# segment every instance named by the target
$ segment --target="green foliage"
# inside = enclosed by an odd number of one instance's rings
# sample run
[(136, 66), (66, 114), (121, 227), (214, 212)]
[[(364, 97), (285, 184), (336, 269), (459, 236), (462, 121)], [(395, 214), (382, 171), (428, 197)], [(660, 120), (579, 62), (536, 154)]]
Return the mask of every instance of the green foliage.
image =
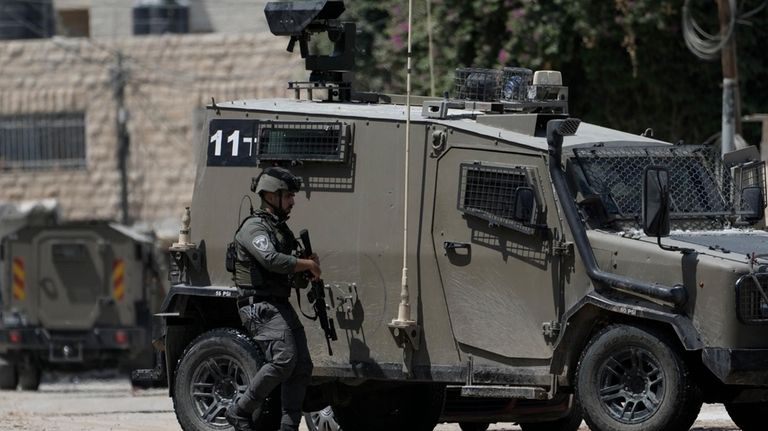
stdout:
[[(431, 0), (435, 84), (438, 95), (451, 90), (453, 69), (464, 66), (487, 67), (520, 66), (536, 69), (561, 69), (566, 85), (570, 86), (570, 110), (572, 115), (594, 123), (637, 133), (652, 127), (657, 137), (674, 142), (680, 139), (693, 143), (701, 142), (720, 129), (722, 75), (720, 61), (704, 62), (687, 51), (681, 29), (681, 2), (677, 0)], [(357, 74), (360, 87), (378, 91), (403, 93), (405, 88), (407, 26), (407, 2), (390, 0), (357, 0), (348, 3), (351, 17), (358, 19), (361, 70)], [(764, 50), (760, 42), (765, 40), (768, 17), (767, 8), (749, 19), (750, 25), (737, 26), (737, 43), (743, 113), (767, 112), (768, 88)], [(414, 0), (413, 29), (413, 65), (412, 86), (415, 94), (429, 94), (430, 82), (426, 9), (426, 0)], [(692, 1), (700, 16), (717, 17), (714, 2)], [(762, 0), (745, 0), (745, 9), (757, 7)]]

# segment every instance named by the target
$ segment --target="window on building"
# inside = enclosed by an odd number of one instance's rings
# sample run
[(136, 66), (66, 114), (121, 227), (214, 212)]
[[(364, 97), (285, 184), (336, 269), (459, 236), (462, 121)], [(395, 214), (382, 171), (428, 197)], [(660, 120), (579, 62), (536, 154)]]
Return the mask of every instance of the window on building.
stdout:
[(171, 0), (163, 2), (159, 2), (155, 0), (139, 0), (133, 8), (133, 31), (134, 35), (147, 35), (173, 33), (189, 33), (189, 10), (188, 1), (184, 0)]
[(82, 168), (86, 167), (85, 124), (85, 115), (82, 111), (73, 113), (56, 113), (9, 115), (0, 115), (0, 169), (5, 170), (21, 169)]
[(38, 0), (34, 1), (24, 0), (0, 0), (0, 40), (30, 39), (45, 38), (53, 36), (55, 30), (54, 15), (52, 0)]
[(57, 33), (62, 36), (71, 37), (90, 37), (90, 18), (88, 9), (62, 9), (57, 11)]

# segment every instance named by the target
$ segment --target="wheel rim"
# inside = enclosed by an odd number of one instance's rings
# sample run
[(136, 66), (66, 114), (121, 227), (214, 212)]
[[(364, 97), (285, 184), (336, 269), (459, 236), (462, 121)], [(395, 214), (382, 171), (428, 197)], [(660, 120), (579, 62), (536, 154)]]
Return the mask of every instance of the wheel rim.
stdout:
[(633, 424), (642, 423), (655, 414), (663, 402), (665, 385), (664, 371), (661, 367), (657, 358), (650, 352), (642, 348), (632, 347), (618, 351), (607, 358), (601, 365), (599, 369), (599, 397), (601, 404), (613, 419), (626, 424)]
[(310, 413), (310, 419), (315, 431), (340, 431), (341, 428), (335, 418), (334, 412), (330, 406), (318, 411)]
[(248, 376), (241, 364), (231, 356), (225, 355), (215, 355), (205, 359), (198, 364), (192, 376), (190, 392), (195, 410), (199, 418), (204, 422), (215, 428), (226, 428), (231, 427), (226, 421), (224, 414), (227, 408), (239, 395), (244, 393), (248, 386), (249, 380)]

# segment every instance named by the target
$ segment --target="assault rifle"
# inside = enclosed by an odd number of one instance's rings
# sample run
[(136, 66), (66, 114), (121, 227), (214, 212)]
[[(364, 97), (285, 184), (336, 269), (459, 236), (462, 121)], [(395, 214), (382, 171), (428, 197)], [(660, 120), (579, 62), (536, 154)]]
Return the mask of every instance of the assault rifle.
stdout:
[[(325, 290), (324, 283), (321, 279), (311, 280), (311, 287), (307, 294), (307, 299), (313, 307), (315, 314), (313, 320), (319, 320), (320, 326), (324, 332), (328, 348), (329, 355), (333, 355), (332, 349), (330, 341), (338, 340), (333, 319), (328, 317), (325, 299)], [(313, 254), (310, 240), (308, 230), (304, 229), (300, 231), (300, 238), (303, 245), (305, 255), (307, 258)]]

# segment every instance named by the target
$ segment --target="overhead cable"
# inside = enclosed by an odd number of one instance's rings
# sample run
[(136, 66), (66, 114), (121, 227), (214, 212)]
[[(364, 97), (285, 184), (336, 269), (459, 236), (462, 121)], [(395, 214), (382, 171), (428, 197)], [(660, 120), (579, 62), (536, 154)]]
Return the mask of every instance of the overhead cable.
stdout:
[(712, 34), (703, 29), (692, 16), (691, 9), (692, 0), (685, 0), (682, 19), (684, 40), (686, 45), (693, 54), (702, 59), (709, 60), (717, 59), (721, 50), (729, 41), (733, 35), (736, 24), (737, 12), (737, 7), (736, 0), (728, 0), (728, 6), (730, 11), (728, 25), (717, 34)]
[(683, 33), (685, 42), (690, 51), (699, 58), (707, 60), (713, 60), (719, 58), (720, 52), (725, 45), (734, 35), (737, 23), (751, 25), (750, 19), (765, 9), (768, 4), (768, 0), (764, 0), (758, 6), (747, 12), (740, 13), (741, 8), (737, 6), (736, 0), (728, 0), (729, 16), (727, 27), (716, 34), (712, 34), (703, 29), (696, 21), (693, 17), (691, 9), (692, 0), (685, 0), (682, 16)]

